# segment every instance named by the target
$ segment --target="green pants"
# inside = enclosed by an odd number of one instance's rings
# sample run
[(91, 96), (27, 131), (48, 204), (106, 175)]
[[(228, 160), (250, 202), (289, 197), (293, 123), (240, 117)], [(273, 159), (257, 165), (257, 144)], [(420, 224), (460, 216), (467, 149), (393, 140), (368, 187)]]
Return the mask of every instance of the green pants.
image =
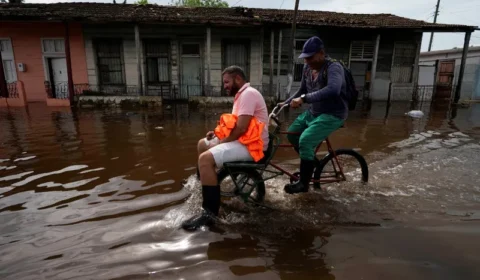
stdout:
[(288, 132), (300, 132), (302, 135), (296, 135), (288, 134), (287, 137), (290, 143), (299, 149), (300, 158), (304, 160), (314, 160), (315, 156), (315, 149), (321, 141), (323, 141), (333, 132), (339, 128), (344, 124), (343, 120), (328, 114), (322, 114), (316, 117), (314, 117), (308, 110), (297, 117), (297, 119), (292, 123), (288, 129)]

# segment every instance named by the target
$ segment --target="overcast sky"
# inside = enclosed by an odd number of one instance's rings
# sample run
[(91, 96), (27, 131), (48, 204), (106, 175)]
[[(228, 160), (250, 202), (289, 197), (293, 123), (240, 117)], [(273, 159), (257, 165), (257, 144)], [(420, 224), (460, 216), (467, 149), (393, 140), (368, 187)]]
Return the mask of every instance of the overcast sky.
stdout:
[[(303, 10), (320, 10), (353, 13), (389, 13), (404, 17), (433, 22), (433, 16), (437, 0), (300, 0), (299, 8)], [(476, 16), (480, 6), (480, 0), (441, 0), (440, 11), (437, 22), (442, 23), (463, 24), (467, 25), (480, 26), (480, 17)], [(232, 6), (239, 6), (263, 8), (274, 8), (293, 9), (295, 0), (226, 0)], [(464, 37), (464, 33), (436, 33), (434, 39), (432, 50), (447, 49), (455, 47), (463, 47)], [(480, 32), (478, 31), (472, 34), (470, 45), (480, 46)], [(425, 32), (422, 45), (422, 51), (427, 50), (430, 34)], [(51, 3), (60, 1), (44, 0), (26, 0), (27, 3)], [(156, 3), (162, 5), (168, 5), (172, 0), (149, 0), (150, 3)], [(113, 0), (109, 1), (103, 1), (79, 0), (75, 1), (63, 0), (62, 2), (113, 2)], [(136, 0), (127, 0), (128, 3), (132, 3)], [(123, 0), (117, 0), (118, 3)]]

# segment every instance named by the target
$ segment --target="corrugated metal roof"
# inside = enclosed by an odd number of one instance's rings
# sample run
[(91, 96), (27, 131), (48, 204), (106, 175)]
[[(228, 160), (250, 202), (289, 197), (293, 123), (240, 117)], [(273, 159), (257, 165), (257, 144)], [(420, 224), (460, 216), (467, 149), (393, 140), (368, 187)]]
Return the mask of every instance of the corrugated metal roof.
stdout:
[[(239, 7), (231, 8), (190, 8), (169, 6), (95, 3), (57, 3), (53, 4), (0, 4), (0, 19), (7, 20), (73, 20), (87, 22), (127, 22), (170, 23), (201, 23), (237, 25), (261, 25), (268, 24), (287, 25), (291, 24), (293, 17), (293, 10), (243, 8)], [(474, 30), (474, 26), (443, 24), (436, 24), (410, 19), (389, 14), (353, 14), (319, 11), (300, 10), (297, 21), (299, 25), (316, 26), (327, 26), (361, 28), (402, 28), (447, 31), (461, 31)]]

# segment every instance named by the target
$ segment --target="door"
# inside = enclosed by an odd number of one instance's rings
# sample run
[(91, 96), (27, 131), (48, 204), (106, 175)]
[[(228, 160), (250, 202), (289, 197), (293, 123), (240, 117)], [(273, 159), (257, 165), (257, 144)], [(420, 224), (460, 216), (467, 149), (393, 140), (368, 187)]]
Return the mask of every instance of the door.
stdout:
[(372, 62), (368, 61), (351, 61), (350, 65), (350, 69), (352, 73), (353, 78), (355, 82), (355, 85), (360, 94), (363, 96), (365, 95), (365, 91), (368, 91), (370, 82), (370, 74)]
[(436, 88), (435, 99), (450, 99), (451, 97), (454, 74), (455, 60), (450, 60), (448, 61), (441, 61), (439, 64), (439, 68), (438, 72)]
[(181, 65), (181, 98), (187, 98), (190, 96), (197, 96), (201, 95), (202, 91), (202, 65), (200, 53), (200, 43), (183, 43), (181, 47), (182, 56), (181, 57), (182, 64)]
[(476, 74), (474, 82), (474, 93), (473, 98), (477, 100), (480, 100), (480, 65), (476, 65)]
[(52, 92), (52, 98), (59, 98), (64, 99), (68, 98), (68, 79), (66, 62), (66, 58), (49, 58), (50, 72), (50, 77)]

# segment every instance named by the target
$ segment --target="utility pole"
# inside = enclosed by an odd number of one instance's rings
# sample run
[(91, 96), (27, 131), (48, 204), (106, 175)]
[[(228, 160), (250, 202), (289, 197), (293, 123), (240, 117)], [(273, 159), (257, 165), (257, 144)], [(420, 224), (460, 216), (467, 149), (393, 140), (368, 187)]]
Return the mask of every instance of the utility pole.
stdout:
[[(291, 44), (290, 48), (291, 46), (290, 52), (291, 50), (291, 57), (289, 60), (289, 69), (290, 73), (288, 74), (289, 78), (289, 83), (293, 82), (293, 78), (295, 66), (294, 59), (295, 61), (295, 45), (296, 47), (295, 40), (297, 16), (299, 4), (299, 0), (296, 0), (295, 5), (294, 14), (292, 23)], [(286, 88), (291, 88), (291, 85), (288, 87)]]
[[(437, 21), (437, 19), (439, 12), (439, 10), (440, 0), (437, 1), (436, 9), (434, 17), (434, 23), (438, 22)], [(434, 32), (432, 32), (431, 35), (429, 45), (428, 52), (430, 52), (432, 47)]]

